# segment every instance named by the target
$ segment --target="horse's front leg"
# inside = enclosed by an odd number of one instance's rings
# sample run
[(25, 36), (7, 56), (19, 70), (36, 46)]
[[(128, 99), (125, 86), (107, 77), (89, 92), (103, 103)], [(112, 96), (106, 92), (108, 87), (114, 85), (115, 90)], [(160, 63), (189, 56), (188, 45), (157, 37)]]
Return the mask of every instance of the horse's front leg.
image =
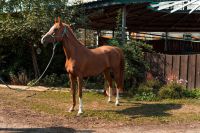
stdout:
[(82, 114), (83, 113), (83, 109), (82, 96), (82, 87), (83, 81), (82, 77), (78, 77), (77, 80), (78, 84), (78, 88), (79, 102), (79, 106), (78, 115)]
[(76, 104), (76, 96), (75, 83), (75, 77), (73, 75), (69, 74), (70, 84), (71, 89), (72, 101), (73, 102), (71, 108), (70, 106), (69, 112), (75, 111), (74, 110), (74, 108)]

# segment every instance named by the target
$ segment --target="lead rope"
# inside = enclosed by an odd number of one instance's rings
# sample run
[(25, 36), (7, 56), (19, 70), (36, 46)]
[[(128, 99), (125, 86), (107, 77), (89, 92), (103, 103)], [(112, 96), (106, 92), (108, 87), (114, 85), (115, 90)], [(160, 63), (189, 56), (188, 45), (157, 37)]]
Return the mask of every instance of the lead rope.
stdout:
[(25, 91), (37, 84), (39, 81), (43, 76), (47, 70), (51, 63), (55, 53), (55, 50), (56, 46), (60, 43), (58, 42), (56, 43), (54, 43), (53, 46), (53, 50), (52, 55), (49, 61), (49, 62), (46, 67), (42, 74), (40, 76), (36, 81), (26, 88), (22, 90), (23, 89), (16, 89), (11, 87), (7, 84), (0, 78), (0, 81), (7, 87), (12, 90), (23, 91)]

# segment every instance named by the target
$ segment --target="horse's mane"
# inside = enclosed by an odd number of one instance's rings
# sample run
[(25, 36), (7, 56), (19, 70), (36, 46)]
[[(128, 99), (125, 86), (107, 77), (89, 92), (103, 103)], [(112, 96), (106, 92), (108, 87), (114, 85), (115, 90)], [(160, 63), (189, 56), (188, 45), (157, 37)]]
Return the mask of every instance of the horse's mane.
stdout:
[(63, 23), (63, 26), (66, 26), (67, 30), (67, 32), (69, 32), (71, 33), (67, 35), (72, 35), (68, 37), (72, 39), (74, 39), (78, 42), (76, 43), (80, 45), (80, 46), (84, 46), (84, 44), (78, 40), (71, 27), (69, 27), (71, 26), (65, 23)]

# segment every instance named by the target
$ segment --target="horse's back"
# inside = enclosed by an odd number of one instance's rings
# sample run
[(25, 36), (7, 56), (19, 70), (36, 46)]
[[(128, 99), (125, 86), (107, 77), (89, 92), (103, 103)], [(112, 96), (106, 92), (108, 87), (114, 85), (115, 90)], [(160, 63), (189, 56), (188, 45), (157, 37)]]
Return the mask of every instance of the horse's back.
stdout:
[(102, 46), (91, 50), (93, 51), (93, 52), (97, 54), (116, 54), (123, 55), (123, 54), (122, 50), (118, 47), (114, 46), (109, 46), (105, 45), (107, 46)]
[(119, 47), (111, 46), (102, 46), (95, 49), (92, 49), (92, 51), (96, 54), (105, 58), (107, 58), (107, 59), (109, 62), (109, 66), (111, 67), (118, 66), (120, 62), (121, 59), (122, 61), (123, 57), (124, 59), (123, 52)]

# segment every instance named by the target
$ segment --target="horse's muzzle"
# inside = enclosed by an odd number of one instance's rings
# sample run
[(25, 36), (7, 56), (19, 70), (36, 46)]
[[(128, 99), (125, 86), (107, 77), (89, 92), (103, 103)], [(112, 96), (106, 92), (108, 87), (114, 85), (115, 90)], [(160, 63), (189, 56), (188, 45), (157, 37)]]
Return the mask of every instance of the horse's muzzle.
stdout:
[(41, 44), (44, 44), (45, 40), (44, 42), (44, 35), (41, 40)]
[(44, 47), (46, 47), (48, 43), (52, 43), (53, 42), (53, 38), (49, 35), (44, 35), (41, 40), (41, 45), (42, 43)]

